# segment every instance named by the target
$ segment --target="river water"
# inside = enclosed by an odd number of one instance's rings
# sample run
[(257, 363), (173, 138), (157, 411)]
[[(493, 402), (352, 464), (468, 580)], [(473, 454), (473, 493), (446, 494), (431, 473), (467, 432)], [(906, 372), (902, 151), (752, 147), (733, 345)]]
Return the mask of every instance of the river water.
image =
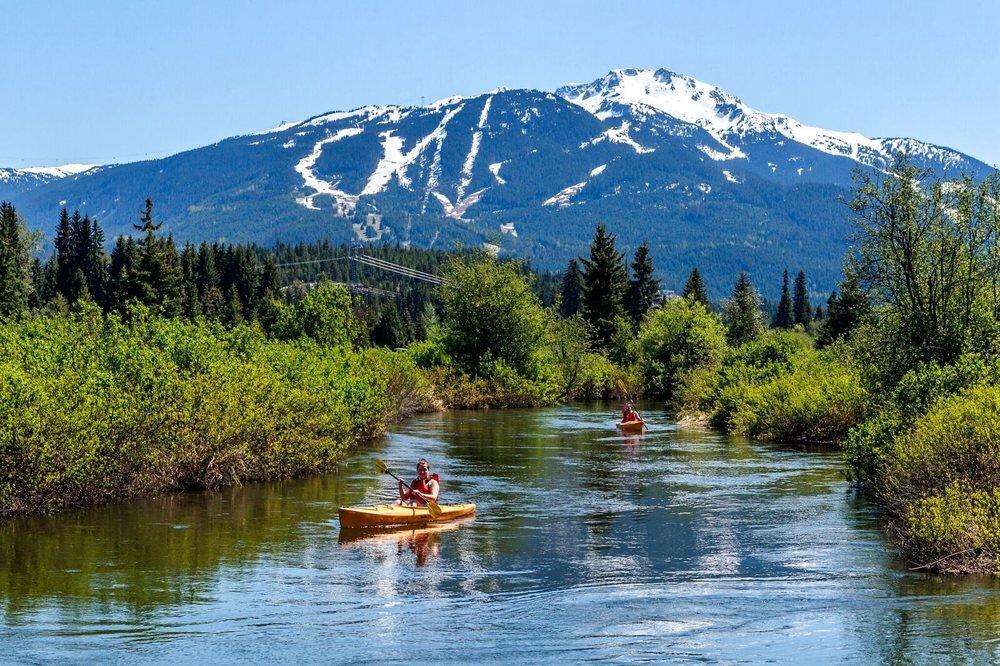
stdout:
[[(397, 427), (387, 439), (351, 457), (337, 474), (213, 493), (190, 493), (66, 515), (19, 520), (0, 525), (0, 661), (134, 662), (215, 662), (249, 660), (289, 662), (683, 660), (856, 662), (919, 661), (994, 661), (1000, 652), (1000, 586), (985, 578), (939, 578), (911, 572), (895, 557), (876, 515), (849, 491), (835, 452), (792, 450), (670, 424), (668, 414), (644, 411), (656, 425), (642, 437), (620, 437), (610, 406), (572, 406), (547, 409), (445, 413), (419, 416)], [(386, 501), (396, 491), (392, 481), (374, 474), (373, 459), (382, 457), (410, 478), (421, 455), (443, 476), (444, 500), (477, 502), (477, 518), (447, 527), (344, 540), (336, 522), (337, 505)]]

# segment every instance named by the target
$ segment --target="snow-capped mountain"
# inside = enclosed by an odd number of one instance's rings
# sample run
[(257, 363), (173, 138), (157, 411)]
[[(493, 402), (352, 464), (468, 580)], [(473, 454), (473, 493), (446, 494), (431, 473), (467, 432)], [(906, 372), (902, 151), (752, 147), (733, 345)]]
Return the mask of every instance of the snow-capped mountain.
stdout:
[(30, 190), (55, 180), (81, 174), (97, 168), (97, 165), (85, 164), (68, 164), (60, 166), (49, 167), (0, 168), (0, 191), (6, 196), (22, 191)]
[[(698, 146), (706, 155), (717, 161), (740, 160), (760, 166), (753, 148), (762, 146), (783, 146), (788, 142), (837, 157), (846, 157), (862, 165), (882, 170), (891, 164), (900, 152), (906, 152), (912, 160), (945, 176), (959, 175), (962, 170), (981, 171), (980, 165), (959, 152), (913, 139), (889, 138), (868, 138), (858, 133), (828, 130), (810, 126), (780, 113), (766, 113), (752, 108), (730, 93), (715, 86), (665, 69), (653, 70), (618, 69), (589, 84), (563, 86), (556, 92), (569, 101), (579, 105), (603, 120), (620, 118), (633, 120), (652, 118), (662, 114), (704, 129), (714, 142)], [(783, 165), (765, 161), (766, 168), (775, 174)], [(791, 170), (801, 177), (800, 167), (793, 165)]]
[[(669, 287), (699, 263), (719, 288), (740, 269), (750, 269), (763, 281), (786, 265), (808, 269), (824, 290), (836, 279), (849, 215), (838, 198), (846, 194), (854, 168), (882, 170), (901, 152), (943, 178), (966, 173), (978, 179), (991, 172), (987, 165), (959, 152), (913, 139), (871, 139), (855, 133), (816, 129), (781, 114), (758, 112), (725, 90), (669, 71), (623, 69), (584, 85), (567, 85), (553, 92), (501, 89), (471, 97), (450, 97), (423, 107), (373, 106), (329, 113), (156, 160), (57, 174), (0, 170), (0, 198), (11, 198), (31, 223), (50, 231), (61, 206), (77, 207), (101, 220), (111, 237), (130, 232), (143, 198), (153, 197), (158, 217), (178, 240), (289, 241), (324, 237), (347, 242), (397, 242), (423, 245), (490, 242), (552, 269), (584, 251), (595, 222), (606, 221), (627, 249), (648, 238)], [(39, 180), (25, 187), (29, 175)]]

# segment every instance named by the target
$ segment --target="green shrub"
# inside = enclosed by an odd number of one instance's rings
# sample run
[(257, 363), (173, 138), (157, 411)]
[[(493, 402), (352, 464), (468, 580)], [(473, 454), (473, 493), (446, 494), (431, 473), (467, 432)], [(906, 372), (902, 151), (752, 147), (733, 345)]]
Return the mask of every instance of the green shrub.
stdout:
[(843, 439), (849, 430), (861, 420), (865, 410), (865, 394), (858, 375), (852, 367), (831, 353), (807, 351), (794, 359), (794, 366), (790, 372), (778, 374), (763, 383), (742, 385), (742, 392), (730, 391), (727, 397), (730, 408), (729, 425), (731, 431), (766, 440), (788, 441), (836, 442)]
[(800, 333), (772, 332), (763, 337), (731, 350), (724, 355), (717, 369), (705, 367), (691, 370), (680, 376), (682, 414), (691, 416), (699, 412), (706, 413), (711, 424), (726, 431), (767, 440), (833, 442), (842, 440), (849, 430), (863, 418), (866, 406), (866, 395), (857, 372), (843, 346), (838, 344), (822, 351), (813, 350), (808, 337)]
[(662, 308), (651, 312), (642, 326), (638, 336), (639, 361), (646, 390), (659, 394), (671, 399), (676, 397), (683, 375), (697, 369), (716, 365), (727, 348), (725, 327), (702, 303), (686, 298), (677, 298), (666, 302)]
[(56, 510), (172, 489), (219, 486), (245, 481), (291, 476), (330, 468), (353, 444), (384, 432), (387, 423), (413, 411), (434, 406), (429, 385), (409, 357), (379, 349), (355, 353), (342, 346), (330, 347), (307, 338), (290, 342), (269, 341), (259, 328), (242, 325), (230, 330), (203, 322), (194, 323), (151, 317), (142, 308), (133, 310), (128, 322), (85, 308), (78, 316), (43, 316), (0, 326), (0, 515)]
[(897, 436), (886, 456), (881, 497), (894, 514), (901, 517), (901, 542), (911, 559), (942, 557), (960, 550), (975, 548), (978, 556), (995, 559), (1000, 553), (1000, 514), (997, 490), (1000, 486), (1000, 386), (980, 386), (938, 401), (927, 414), (917, 419), (912, 429)]

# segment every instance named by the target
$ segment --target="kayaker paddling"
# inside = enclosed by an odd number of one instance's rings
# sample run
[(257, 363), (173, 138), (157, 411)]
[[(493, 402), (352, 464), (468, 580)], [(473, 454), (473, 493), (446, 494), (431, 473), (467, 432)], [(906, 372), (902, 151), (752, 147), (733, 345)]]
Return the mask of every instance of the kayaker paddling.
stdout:
[(635, 409), (633, 404), (631, 401), (627, 401), (623, 407), (622, 412), (622, 423), (627, 423), (637, 421), (644, 421)]
[(438, 475), (431, 473), (429, 464), (426, 459), (420, 459), (416, 465), (417, 477), (411, 483), (408, 489), (402, 480), (398, 480), (399, 504), (403, 506), (426, 506), (429, 501), (437, 502), (440, 491), (440, 479)]

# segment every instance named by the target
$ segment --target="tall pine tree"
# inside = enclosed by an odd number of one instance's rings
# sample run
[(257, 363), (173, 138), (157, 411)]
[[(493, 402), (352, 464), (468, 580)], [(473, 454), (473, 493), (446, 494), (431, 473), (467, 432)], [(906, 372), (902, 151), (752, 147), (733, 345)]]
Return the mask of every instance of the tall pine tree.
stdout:
[(583, 277), (582, 308), (592, 342), (601, 350), (607, 350), (617, 331), (617, 320), (624, 315), (623, 300), (628, 281), (623, 256), (617, 252), (615, 236), (607, 233), (605, 225), (599, 224), (591, 243), (589, 259), (582, 259), (583, 267)]
[(812, 321), (812, 310), (809, 301), (805, 272), (800, 270), (795, 279), (794, 288), (793, 308), (794, 324), (806, 327)]
[(760, 306), (760, 299), (746, 272), (741, 272), (730, 299), (725, 304), (725, 317), (728, 327), (727, 338), (730, 344), (736, 346), (754, 340), (760, 336), (764, 328), (764, 321)]
[(787, 268), (783, 274), (781, 293), (779, 302), (773, 324), (774, 328), (787, 329), (793, 328), (792, 301), (789, 289), (789, 277)]
[(837, 340), (845, 338), (855, 329), (859, 326), (870, 310), (870, 302), (867, 295), (863, 292), (856, 277), (850, 274), (840, 282), (840, 292), (833, 291), (828, 300), (826, 318), (822, 326), (818, 340), (819, 346), (826, 346)]
[(0, 319), (11, 319), (20, 317), (26, 312), (31, 285), (30, 276), (30, 258), (26, 241), (27, 236), (14, 206), (5, 201), (0, 204)]
[(633, 277), (629, 284), (625, 305), (634, 330), (638, 330), (647, 313), (654, 306), (660, 287), (660, 282), (654, 278), (654, 267), (650, 256), (648, 242), (644, 242), (637, 249), (631, 266)]
[(127, 300), (135, 300), (152, 308), (164, 316), (176, 316), (182, 312), (182, 275), (176, 250), (171, 237), (165, 241), (155, 235), (162, 225), (154, 222), (153, 215), (153, 201), (147, 198), (145, 208), (140, 217), (140, 224), (134, 226), (137, 231), (142, 231), (144, 236), (136, 245), (136, 256), (133, 269), (126, 274), (124, 291)]
[(562, 317), (567, 318), (576, 314), (581, 310), (582, 284), (582, 277), (577, 259), (570, 259), (562, 279), (560, 289), (560, 313)]
[(694, 267), (689, 275), (685, 284), (682, 295), (685, 297), (701, 303), (707, 308), (709, 307), (707, 291), (702, 277), (698, 268)]

